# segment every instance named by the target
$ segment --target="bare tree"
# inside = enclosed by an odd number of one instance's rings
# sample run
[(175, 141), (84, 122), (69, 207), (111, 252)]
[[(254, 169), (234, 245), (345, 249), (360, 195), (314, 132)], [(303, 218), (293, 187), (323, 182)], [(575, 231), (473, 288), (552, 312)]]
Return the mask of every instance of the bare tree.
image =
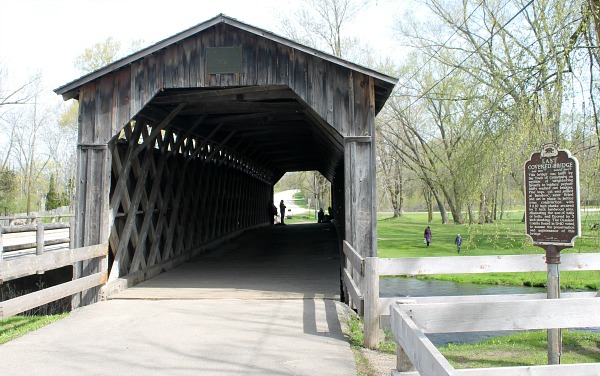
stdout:
[(368, 0), (302, 0), (300, 8), (293, 12), (291, 16), (284, 15), (280, 16), (280, 28), (286, 36), (299, 42), (321, 50), (325, 50), (336, 56), (344, 58), (352, 54), (352, 50), (364, 48), (357, 39), (346, 35), (345, 30), (348, 25), (368, 4)]
[(20, 167), (21, 174), (23, 175), (22, 184), (22, 189), (26, 195), (26, 208), (28, 216), (32, 211), (33, 199), (38, 197), (38, 193), (41, 193), (45, 189), (45, 185), (38, 185), (37, 183), (50, 159), (48, 152), (43, 149), (40, 144), (40, 139), (44, 133), (46, 128), (52, 120), (52, 113), (42, 108), (37, 101), (37, 97), (33, 97), (33, 105), (28, 106), (27, 110), (20, 119), (15, 134), (17, 157), (17, 161)]

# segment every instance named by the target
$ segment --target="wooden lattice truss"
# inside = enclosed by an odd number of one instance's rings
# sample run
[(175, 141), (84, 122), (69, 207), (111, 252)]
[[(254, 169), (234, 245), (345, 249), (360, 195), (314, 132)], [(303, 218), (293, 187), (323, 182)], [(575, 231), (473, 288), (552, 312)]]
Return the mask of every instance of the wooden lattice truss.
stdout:
[(129, 124), (108, 144), (112, 154), (112, 172), (110, 202), (113, 220), (109, 237), (110, 253), (109, 262), (110, 280), (142, 270), (200, 247), (226, 234), (268, 222), (268, 211), (272, 196), (271, 174), (267, 170), (224, 145), (228, 138), (216, 144), (211, 141), (216, 129), (207, 137), (194, 136), (194, 130), (202, 124), (202, 117), (187, 129), (177, 129), (168, 124), (185, 105), (181, 104), (159, 123), (153, 125), (143, 119), (136, 119)]

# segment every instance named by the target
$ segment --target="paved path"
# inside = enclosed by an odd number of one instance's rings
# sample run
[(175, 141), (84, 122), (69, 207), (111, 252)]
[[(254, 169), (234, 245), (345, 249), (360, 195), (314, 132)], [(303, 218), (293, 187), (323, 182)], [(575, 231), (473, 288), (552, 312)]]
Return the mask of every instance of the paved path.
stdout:
[(356, 375), (356, 368), (353, 355), (342, 330), (349, 309), (339, 301), (339, 264), (334, 229), (327, 224), (278, 226), (249, 233), (194, 262), (186, 264), (123, 292), (114, 299), (79, 309), (65, 319), (1, 346), (2, 375), (248, 375)]

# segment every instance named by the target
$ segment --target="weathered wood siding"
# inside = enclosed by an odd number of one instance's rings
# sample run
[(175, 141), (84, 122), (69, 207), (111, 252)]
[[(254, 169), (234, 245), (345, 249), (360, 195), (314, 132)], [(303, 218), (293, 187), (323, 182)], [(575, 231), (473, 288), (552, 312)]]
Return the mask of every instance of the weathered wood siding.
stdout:
[[(372, 114), (371, 103), (362, 102), (362, 97), (350, 98), (350, 92), (357, 87), (367, 91), (373, 89), (368, 76), (319, 58), (225, 24), (220, 24), (196, 37), (191, 37), (85, 85), (81, 90), (86, 99), (92, 101), (98, 95), (102, 95), (102, 107), (96, 107), (99, 116), (103, 111), (110, 121), (102, 124), (103, 128), (110, 126), (110, 135), (114, 136), (161, 90), (171, 88), (199, 88), (268, 85), (287, 85), (317, 114), (343, 136), (362, 134), (359, 129), (367, 125), (352, 124), (357, 114)], [(206, 70), (206, 49), (210, 47), (227, 47), (242, 46), (242, 72), (229, 74), (208, 74)], [(83, 124), (86, 128), (94, 124)], [(355, 126), (360, 128), (350, 129)]]
[[(334, 186), (334, 206), (347, 238), (365, 256), (376, 256), (374, 127), (375, 107), (374, 78), (333, 62), (224, 23), (220, 23), (88, 83), (80, 88), (80, 120), (76, 246), (81, 247), (110, 241), (111, 280), (144, 269), (196, 247), (200, 244), (240, 229), (268, 222), (267, 204), (272, 196), (272, 186), (219, 154), (196, 158), (200, 141), (167, 127), (157, 141), (138, 151), (141, 136), (145, 141), (154, 129), (136, 116), (163, 89), (212, 88), (266, 85), (283, 85), (292, 89), (313, 118), (318, 118), (318, 131), (326, 134), (360, 139), (345, 144), (344, 161), (331, 161), (336, 171)], [(209, 74), (206, 69), (206, 48), (242, 46), (241, 72), (228, 74)], [(82, 276), (104, 267), (100, 265), (81, 265), (77, 273)], [(188, 139), (173, 152), (174, 139)], [(98, 292), (93, 290), (86, 300), (94, 300)]]

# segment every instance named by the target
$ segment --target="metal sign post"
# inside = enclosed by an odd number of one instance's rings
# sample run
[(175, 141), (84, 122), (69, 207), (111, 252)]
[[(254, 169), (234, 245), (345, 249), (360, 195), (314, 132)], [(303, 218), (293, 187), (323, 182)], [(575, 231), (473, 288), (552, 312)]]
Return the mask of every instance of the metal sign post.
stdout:
[[(576, 158), (571, 156), (570, 151), (558, 149), (558, 144), (547, 144), (542, 146), (541, 152), (532, 154), (529, 160), (525, 163), (526, 233), (532, 238), (533, 244), (542, 248), (546, 251), (547, 274), (548, 280), (547, 299), (560, 299), (560, 253), (562, 249), (573, 247), (575, 238), (580, 235), (579, 177), (578, 162)], [(562, 348), (562, 334), (559, 328), (548, 329), (548, 364), (560, 364)]]

